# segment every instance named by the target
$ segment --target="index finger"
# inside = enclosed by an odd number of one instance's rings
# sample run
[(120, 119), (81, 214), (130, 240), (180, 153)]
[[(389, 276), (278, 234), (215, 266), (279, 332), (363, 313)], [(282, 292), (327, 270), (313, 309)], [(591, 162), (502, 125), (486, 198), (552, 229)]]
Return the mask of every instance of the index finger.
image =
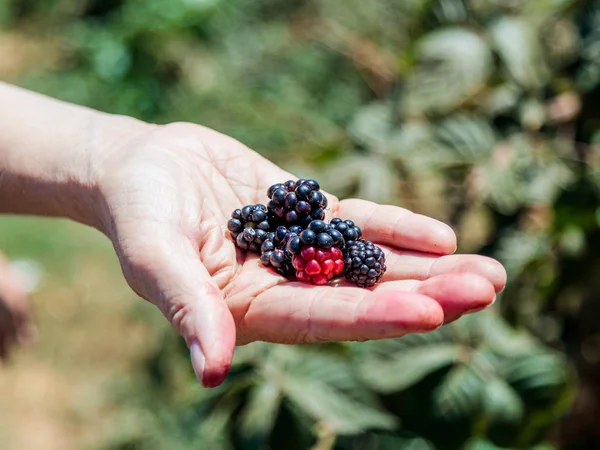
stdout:
[(352, 219), (362, 230), (365, 238), (375, 242), (387, 245), (394, 248), (417, 251), (434, 254), (443, 255), (454, 253), (457, 247), (456, 236), (451, 227), (444, 223), (432, 218), (412, 212), (406, 209), (389, 205), (381, 205), (368, 201), (356, 199), (350, 199), (339, 202), (338, 217), (345, 219)]

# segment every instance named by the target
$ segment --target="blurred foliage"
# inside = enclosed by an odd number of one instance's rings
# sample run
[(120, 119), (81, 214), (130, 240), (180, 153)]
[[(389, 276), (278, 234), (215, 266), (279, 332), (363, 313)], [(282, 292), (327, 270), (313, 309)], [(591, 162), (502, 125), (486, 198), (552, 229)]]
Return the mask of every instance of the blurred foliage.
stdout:
[[(600, 413), (600, 285), (597, 274), (600, 269), (600, 3), (592, 0), (369, 0), (3, 0), (0, 4), (0, 50), (9, 53), (0, 67), (1, 77), (66, 100), (159, 123), (180, 120), (202, 123), (239, 139), (296, 174), (318, 178), (329, 192), (400, 205), (451, 223), (458, 233), (461, 250), (491, 255), (506, 264), (510, 283), (491, 311), (470, 316), (433, 333), (380, 342), (293, 347), (254, 344), (239, 349), (231, 376), (221, 389), (199, 390), (189, 370), (185, 348), (169, 333), (133, 381), (115, 386), (114, 397), (123, 406), (103, 449), (211, 448), (262, 449), (493, 449), (497, 447), (551, 449), (557, 444), (570, 449), (599, 448), (598, 427), (584, 417)], [(579, 383), (591, 399), (570, 408), (574, 386), (571, 365), (577, 368)]]

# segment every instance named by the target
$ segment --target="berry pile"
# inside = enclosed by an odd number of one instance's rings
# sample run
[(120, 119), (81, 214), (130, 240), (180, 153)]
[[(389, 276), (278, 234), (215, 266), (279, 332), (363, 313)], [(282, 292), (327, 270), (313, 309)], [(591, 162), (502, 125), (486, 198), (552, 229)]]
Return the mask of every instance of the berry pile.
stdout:
[(381, 248), (363, 238), (361, 229), (350, 220), (335, 218), (329, 223), (324, 222), (327, 198), (320, 190), (319, 182), (313, 180), (300, 179), (296, 181), (291, 180), (271, 186), (267, 192), (269, 201), (267, 206), (261, 204), (249, 205), (233, 211), (227, 225), (236, 246), (242, 250), (260, 253), (260, 260), (263, 265), (271, 267), (280, 274), (286, 277), (295, 276), (297, 280), (316, 285), (324, 285), (333, 277), (342, 275), (360, 287), (370, 287), (378, 283), (386, 270), (385, 256)]

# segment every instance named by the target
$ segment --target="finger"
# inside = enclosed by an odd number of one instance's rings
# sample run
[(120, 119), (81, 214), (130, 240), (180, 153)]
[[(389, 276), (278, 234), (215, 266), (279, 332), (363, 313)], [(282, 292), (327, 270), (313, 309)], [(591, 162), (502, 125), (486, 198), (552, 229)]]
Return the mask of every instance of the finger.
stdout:
[(447, 255), (441, 256), (417, 252), (403, 251), (383, 247), (386, 253), (386, 262), (387, 270), (382, 281), (390, 281), (414, 279), (423, 280), (440, 275), (450, 273), (470, 273), (479, 275), (489, 280), (493, 285), (497, 294), (504, 289), (506, 282), (506, 269), (497, 261), (488, 257), (477, 255)]
[(378, 292), (352, 287), (310, 286), (300, 283), (293, 282), (277, 286), (261, 294), (253, 301), (240, 324), (246, 333), (260, 340), (279, 343), (297, 343), (331, 341), (357, 341), (398, 337), (407, 333), (431, 331), (439, 327), (443, 321), (443, 311), (439, 304), (431, 298), (417, 293), (396, 291)]
[(368, 201), (356, 199), (351, 199), (340, 202), (337, 216), (343, 219), (351, 219), (362, 228), (364, 237), (372, 241), (388, 245), (395, 248), (419, 251), (436, 254), (450, 254), (454, 252), (457, 246), (455, 233), (449, 226), (437, 220), (423, 215), (417, 214), (405, 209), (388, 205), (380, 205)]
[(423, 281), (415, 280), (410, 280), (382, 283), (374, 290), (378, 292), (403, 291), (415, 292), (427, 296), (436, 300), (444, 311), (444, 323), (452, 322), (464, 314), (481, 310), (491, 305), (495, 300), (496, 296), (493, 284), (488, 280), (480, 275), (467, 273), (451, 273), (438, 275)]
[(143, 237), (148, 234), (138, 230), (133, 239), (125, 239), (120, 247), (126, 249), (124, 257), (126, 275), (134, 290), (157, 306), (170, 321), (184, 338), (189, 348), (193, 367), (199, 379), (205, 387), (212, 387), (219, 385), (227, 375), (232, 361), (235, 344), (235, 325), (220, 290), (214, 283), (200, 260), (196, 243), (191, 239), (177, 232), (152, 230), (152, 241)]

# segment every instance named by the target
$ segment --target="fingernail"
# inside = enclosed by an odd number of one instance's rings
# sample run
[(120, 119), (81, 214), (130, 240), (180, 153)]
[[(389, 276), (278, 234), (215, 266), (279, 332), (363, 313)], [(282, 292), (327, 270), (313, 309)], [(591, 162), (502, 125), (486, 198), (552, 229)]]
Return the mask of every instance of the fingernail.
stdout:
[(488, 308), (494, 304), (496, 300), (496, 294), (493, 299), (489, 304), (481, 306), (471, 309), (465, 311), (464, 314), (469, 314), (477, 312), (484, 310)]
[(197, 339), (194, 339), (190, 346), (190, 355), (193, 368), (196, 376), (199, 382), (202, 383), (203, 376), (205, 364), (205, 357), (202, 351), (199, 343)]
[(203, 386), (207, 388), (214, 388), (222, 384), (226, 376), (226, 374), (221, 373), (219, 374), (211, 374), (207, 375), (204, 379)]

